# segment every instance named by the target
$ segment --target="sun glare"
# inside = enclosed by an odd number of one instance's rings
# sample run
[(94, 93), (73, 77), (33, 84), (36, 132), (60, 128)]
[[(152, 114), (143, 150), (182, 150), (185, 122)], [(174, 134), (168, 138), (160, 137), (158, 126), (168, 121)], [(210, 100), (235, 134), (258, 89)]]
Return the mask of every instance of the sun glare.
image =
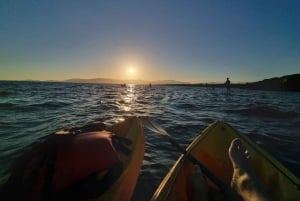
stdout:
[(135, 73), (135, 69), (132, 67), (128, 69), (128, 71), (130, 75), (134, 75)]

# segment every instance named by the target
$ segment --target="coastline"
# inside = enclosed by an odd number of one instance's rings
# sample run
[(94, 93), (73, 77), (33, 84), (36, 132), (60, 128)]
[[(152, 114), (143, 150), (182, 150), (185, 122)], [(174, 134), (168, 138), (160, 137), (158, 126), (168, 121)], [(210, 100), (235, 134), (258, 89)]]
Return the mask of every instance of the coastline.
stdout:
[[(205, 87), (213, 89), (214, 88), (223, 88), (225, 87), (224, 83), (189, 83), (172, 80), (151, 81), (133, 80), (127, 81), (129, 80), (118, 80), (102, 78), (88, 79), (83, 79), (77, 78), (79, 79), (72, 79), (60, 81), (56, 80), (44, 80), (46, 81), (38, 80), (0, 80), (2, 82), (33, 82), (40, 83), (38, 82), (47, 83), (66, 83), (89, 84), (97, 84), (118, 85), (122, 85), (125, 83), (139, 85), (149, 85), (150, 82), (154, 87), (154, 85), (165, 86), (178, 86), (201, 87)], [(259, 81), (242, 83), (231, 83), (231, 88), (235, 88), (253, 90), (276, 91), (300, 92), (300, 74), (293, 74), (291, 75), (287, 75), (279, 77), (275, 77)]]
[[(263, 79), (265, 80), (255, 82), (239, 83), (233, 83), (231, 84), (231, 88), (236, 88), (254, 90), (276, 91), (278, 91), (300, 92), (300, 74), (294, 74), (292, 75), (288, 75), (280, 77), (276, 77), (268, 79)], [(226, 86), (222, 83), (223, 84), (217, 83), (200, 83), (198, 84), (166, 84), (169, 86), (189, 86), (198, 87), (217, 88), (223, 88)]]

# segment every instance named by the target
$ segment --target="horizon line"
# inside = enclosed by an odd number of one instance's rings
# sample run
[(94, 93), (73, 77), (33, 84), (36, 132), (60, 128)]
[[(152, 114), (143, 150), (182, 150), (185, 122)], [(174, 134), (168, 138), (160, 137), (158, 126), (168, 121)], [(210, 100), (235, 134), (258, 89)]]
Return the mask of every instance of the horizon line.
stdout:
[[(104, 78), (73, 78), (61, 80), (54, 80), (50, 79), (46, 80), (32, 79), (28, 78), (30, 79), (14, 79), (8, 80), (4, 79), (0, 79), (0, 81), (26, 81), (31, 82), (29, 81), (36, 82), (72, 82), (73, 79), (75, 84), (76, 83), (89, 83), (110, 84), (124, 84), (124, 82), (129, 84), (180, 84), (193, 85), (202, 84), (223, 84), (223, 82), (212, 81), (208, 82), (191, 82), (174, 80), (170, 79), (164, 80), (155, 80), (149, 81), (151, 80), (131, 79), (124, 79)], [(262, 81), (262, 80), (278, 78), (288, 76), (290, 75), (284, 75), (282, 76), (278, 76), (255, 81), (237, 82), (232, 82), (232, 84), (244, 84), (249, 83)], [(97, 82), (93, 82), (93, 80), (100, 80)], [(108, 81), (109, 80), (111, 82), (104, 82), (104, 80)], [(298, 75), (296, 74), (289, 74), (292, 75)], [(99, 81), (103, 79), (103, 82)], [(129, 82), (135, 82), (133, 83), (128, 83)], [(78, 82), (75, 81), (77, 80)]]

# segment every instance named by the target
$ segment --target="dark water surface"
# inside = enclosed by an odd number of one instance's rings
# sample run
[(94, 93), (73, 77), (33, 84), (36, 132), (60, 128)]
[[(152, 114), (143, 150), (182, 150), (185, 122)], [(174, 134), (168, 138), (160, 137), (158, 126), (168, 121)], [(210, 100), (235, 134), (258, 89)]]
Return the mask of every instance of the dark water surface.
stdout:
[[(210, 124), (217, 120), (222, 120), (227, 122), (262, 146), (266, 150), (272, 154), (296, 175), (300, 177), (300, 93), (256, 91), (233, 89), (231, 96), (227, 97), (224, 89), (210, 89), (198, 87), (163, 86), (137, 86), (131, 85), (126, 88), (114, 85), (26, 82), (8, 82), (0, 81), (0, 176), (4, 174), (10, 164), (21, 152), (24, 148), (40, 138), (68, 125), (81, 125), (93, 121), (102, 121), (109, 125), (119, 121), (127, 116), (136, 115), (150, 116), (158, 122), (172, 135), (175, 140), (185, 147), (190, 143), (197, 134)], [(146, 150), (142, 169), (133, 200), (146, 201), (150, 199), (154, 191), (170, 168), (179, 156), (178, 152), (162, 138), (146, 130)]]

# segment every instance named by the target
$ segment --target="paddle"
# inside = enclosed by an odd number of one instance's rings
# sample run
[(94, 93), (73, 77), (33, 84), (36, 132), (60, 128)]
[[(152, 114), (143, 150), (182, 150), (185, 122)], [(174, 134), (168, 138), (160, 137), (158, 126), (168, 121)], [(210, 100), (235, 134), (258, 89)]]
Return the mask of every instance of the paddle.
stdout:
[(144, 126), (150, 130), (168, 139), (170, 143), (174, 146), (189, 160), (194, 164), (199, 166), (204, 174), (213, 182), (223, 190), (226, 194), (230, 196), (231, 200), (233, 200), (237, 201), (241, 200), (235, 191), (234, 191), (226, 184), (218, 178), (207, 168), (198, 160), (191, 154), (179, 145), (176, 141), (171, 138), (170, 134), (157, 123), (153, 120), (146, 116), (140, 117), (140, 118)]

